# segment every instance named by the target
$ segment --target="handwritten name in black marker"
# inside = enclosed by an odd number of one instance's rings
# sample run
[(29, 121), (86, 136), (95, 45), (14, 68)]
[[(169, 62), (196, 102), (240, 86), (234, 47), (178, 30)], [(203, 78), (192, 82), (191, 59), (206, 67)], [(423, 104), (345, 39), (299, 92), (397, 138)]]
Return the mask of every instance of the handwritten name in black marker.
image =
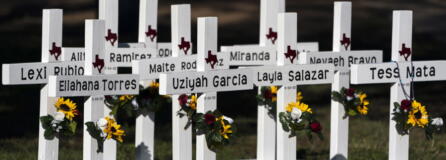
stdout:
[[(343, 56), (340, 56), (336, 57), (326, 57), (322, 58), (316, 57), (310, 57), (310, 64), (332, 64), (336, 67), (342, 67), (346, 66), (345, 59)], [(373, 56), (367, 56), (359, 57), (353, 56), (350, 56), (346, 57), (348, 63), (347, 64), (349, 68), (351, 64), (362, 64), (377, 63), (377, 57)]]
[(211, 85), (216, 88), (221, 87), (227, 87), (238, 86), (247, 85), (248, 83), (248, 76), (243, 74), (239, 74), (235, 75), (227, 76), (222, 76), (216, 75), (211, 78), (213, 83), (209, 84), (209, 82), (208, 77), (203, 76), (194, 78), (188, 78), (190, 77), (182, 78), (172, 78), (173, 89), (190, 89), (190, 91), (194, 91), (197, 88), (205, 88)]
[(137, 86), (138, 88), (138, 81), (137, 79), (129, 80), (113, 80), (104, 79), (100, 80), (61, 80), (58, 82), (59, 86), (59, 91), (61, 92), (76, 91), (80, 92), (89, 91), (113, 91), (132, 90), (136, 89)]
[[(415, 78), (428, 77), (435, 77), (436, 75), (436, 68), (433, 66), (424, 65), (422, 66), (412, 66), (402, 67), (402, 69), (405, 69), (405, 78), (409, 78), (413, 77)], [(381, 68), (372, 67), (370, 70), (372, 75), (372, 79), (382, 79), (395, 78), (399, 78), (400, 76), (400, 72), (399, 68), (395, 67), (389, 68)]]

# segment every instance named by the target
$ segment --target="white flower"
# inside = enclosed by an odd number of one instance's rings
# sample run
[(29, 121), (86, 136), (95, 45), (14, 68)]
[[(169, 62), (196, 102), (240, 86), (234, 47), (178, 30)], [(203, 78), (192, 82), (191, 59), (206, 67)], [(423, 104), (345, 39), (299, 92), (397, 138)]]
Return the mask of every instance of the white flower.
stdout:
[(291, 116), (293, 120), (299, 120), (302, 115), (302, 111), (301, 110), (297, 108), (293, 108), (291, 112)]
[(229, 117), (223, 116), (224, 118), (224, 120), (228, 121), (229, 124), (232, 124), (233, 123), (233, 119)]
[(97, 121), (97, 126), (101, 128), (102, 130), (106, 127), (108, 122), (105, 118), (102, 118)]
[(131, 103), (133, 106), (136, 111), (139, 107), (139, 105), (136, 99), (137, 98), (134, 98)]
[(431, 124), (435, 126), (443, 126), (443, 119), (440, 117), (436, 117), (438, 118), (433, 118)]
[(60, 132), (60, 131), (62, 128), (62, 126), (58, 126), (56, 129), (56, 132)]
[(354, 97), (348, 96), (346, 97), (347, 101), (349, 101), (353, 100)]
[(64, 120), (65, 116), (66, 115), (62, 112), (57, 112), (54, 117), (55, 122), (56, 121), (59, 121), (60, 122)]
[(359, 98), (359, 94), (358, 93), (354, 93), (354, 97), (357, 98)]

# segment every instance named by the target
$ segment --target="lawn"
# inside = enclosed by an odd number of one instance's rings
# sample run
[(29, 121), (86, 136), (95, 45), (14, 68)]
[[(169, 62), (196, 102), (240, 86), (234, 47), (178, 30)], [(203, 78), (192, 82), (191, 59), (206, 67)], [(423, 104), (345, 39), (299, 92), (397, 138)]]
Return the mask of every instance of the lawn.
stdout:
[[(370, 117), (356, 118), (350, 120), (349, 158), (369, 160), (374, 159), (387, 159), (388, 143), (388, 116), (385, 116), (386, 112), (383, 106), (381, 109), (375, 107), (375, 112), (372, 111)], [(242, 159), (255, 158), (256, 152), (256, 117), (236, 118), (238, 129), (237, 137), (234, 139), (233, 143), (217, 153), (218, 159)], [(298, 158), (303, 159), (328, 159), (329, 149), (329, 109), (327, 105), (323, 107), (312, 107), (317, 113), (323, 125), (324, 140), (315, 139), (311, 142), (307, 140), (305, 136), (299, 136), (297, 139), (297, 150)], [(416, 130), (411, 133), (410, 142), (410, 159), (424, 159), (428, 160), (439, 159), (446, 159), (446, 135), (437, 136), (431, 141), (427, 141), (424, 137), (422, 130)], [(0, 139), (0, 159), (9, 160), (37, 159), (37, 134), (20, 137), (6, 138)], [(161, 124), (157, 123), (156, 134), (155, 158), (161, 160), (171, 159), (171, 124)], [(82, 159), (82, 135), (79, 135), (71, 139), (65, 139), (60, 142), (61, 148), (59, 155), (59, 159), (70, 160)], [(128, 126), (126, 140), (123, 144), (118, 144), (118, 160), (134, 160), (134, 128)], [(382, 116), (382, 119), (376, 119), (376, 116)], [(380, 106), (384, 102), (376, 102)]]

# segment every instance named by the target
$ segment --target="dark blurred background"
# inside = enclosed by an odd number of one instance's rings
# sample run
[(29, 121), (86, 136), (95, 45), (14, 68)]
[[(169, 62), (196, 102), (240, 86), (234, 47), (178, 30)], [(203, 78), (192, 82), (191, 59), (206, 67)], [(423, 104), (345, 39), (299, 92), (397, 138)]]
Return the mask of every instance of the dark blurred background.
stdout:
[[(435, 60), (446, 59), (445, 47), (446, 37), (446, 1), (442, 0), (354, 0), (353, 4), (352, 29), (352, 50), (378, 49), (384, 51), (384, 61), (389, 61), (390, 57), (392, 10), (414, 10), (413, 29), (413, 60)], [(64, 10), (63, 43), (64, 47), (84, 46), (84, 20), (98, 18), (98, 0), (20, 0), (16, 1), (0, 0), (0, 63), (36, 62), (40, 61), (42, 9), (53, 8), (60, 8)], [(190, 3), (192, 7), (192, 36), (196, 45), (196, 18), (203, 16), (219, 16), (219, 45), (246, 44), (258, 43), (259, 36), (260, 0), (159, 0), (159, 15), (158, 20), (159, 42), (170, 42), (170, 4)], [(0, 89), (0, 127), (0, 150), (7, 150), (9, 143), (4, 142), (10, 139), (18, 139), (26, 137), (32, 140), (35, 145), (38, 129), (39, 101), (39, 85), (9, 86), (2, 85)], [(298, 42), (319, 42), (320, 50), (325, 51), (331, 50), (332, 40), (333, 14), (333, 0), (286, 0), (286, 8), (287, 12), (298, 12)], [(218, 107), (225, 114), (238, 119), (247, 119), (248, 132), (255, 135), (257, 110), (255, 95), (256, 91), (251, 91), (219, 93)], [(446, 112), (445, 104), (446, 100), (446, 82), (427, 82), (415, 84), (415, 97), (427, 105), (431, 113), (442, 115)], [(137, 42), (139, 0), (121, 0), (119, 11), (119, 26), (120, 42)], [(371, 112), (367, 120), (385, 125), (388, 121), (390, 85), (381, 85), (374, 85), (356, 86), (370, 93), (369, 97), (372, 101)], [(322, 113), (325, 119), (329, 120), (330, 86), (308, 86), (300, 87), (306, 100), (310, 105), (319, 107), (327, 113)], [(157, 130), (160, 128), (170, 132), (171, 110), (167, 105), (157, 116)], [(382, 126), (383, 133), (382, 137), (387, 138), (387, 126)], [(325, 133), (329, 134), (329, 121), (324, 122), (326, 126)], [(133, 126), (134, 121), (125, 121), (126, 125)], [(255, 148), (247, 154), (248, 156), (255, 155)], [(76, 103), (83, 104), (82, 99), (76, 97)], [(328, 154), (326, 148), (319, 154)], [(378, 149), (385, 154), (387, 149)], [(134, 139), (129, 135), (127, 139)], [(170, 137), (163, 137), (168, 141)], [(446, 142), (443, 137), (442, 144)], [(446, 151), (444, 147), (440, 151)], [(387, 144), (384, 139), (383, 145)]]

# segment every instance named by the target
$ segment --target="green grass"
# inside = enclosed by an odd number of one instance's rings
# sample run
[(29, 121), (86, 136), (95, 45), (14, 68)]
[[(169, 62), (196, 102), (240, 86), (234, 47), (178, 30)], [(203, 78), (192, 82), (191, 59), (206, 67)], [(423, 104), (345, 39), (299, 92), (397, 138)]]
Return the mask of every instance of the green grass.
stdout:
[[(388, 143), (388, 117), (387, 116), (379, 120), (373, 120), (366, 118), (354, 118), (350, 120), (349, 159), (361, 159), (368, 160), (375, 159), (379, 160), (383, 159), (387, 159)], [(232, 144), (217, 153), (218, 159), (238, 159), (255, 158), (256, 152), (256, 118), (237, 118), (237, 123), (239, 131)], [(317, 110), (320, 119), (324, 127), (323, 132), (325, 140), (314, 139), (311, 143), (303, 136), (297, 137), (297, 148), (298, 158), (305, 159), (328, 159), (329, 149), (329, 107), (324, 107)], [(410, 159), (424, 159), (428, 160), (439, 159), (446, 159), (446, 135), (436, 136), (433, 141), (427, 141), (424, 137), (424, 133), (420, 130), (415, 130), (411, 133), (410, 142)], [(34, 135), (21, 138), (0, 139), (0, 159), (11, 160), (32, 159), (36, 159), (37, 155), (37, 139)], [(170, 125), (158, 125), (156, 132), (156, 151), (155, 155), (156, 159), (162, 160), (171, 159), (171, 143), (170, 136), (171, 134)], [(59, 155), (59, 159), (70, 160), (82, 159), (82, 145), (81, 134), (72, 139), (60, 141), (61, 149)], [(118, 159), (123, 160), (130, 160), (134, 159), (134, 136), (133, 129), (129, 128), (125, 143), (118, 145)], [(382, 114), (380, 110), (384, 111), (385, 109), (377, 109), (378, 113), (372, 112), (371, 117), (375, 114)]]

